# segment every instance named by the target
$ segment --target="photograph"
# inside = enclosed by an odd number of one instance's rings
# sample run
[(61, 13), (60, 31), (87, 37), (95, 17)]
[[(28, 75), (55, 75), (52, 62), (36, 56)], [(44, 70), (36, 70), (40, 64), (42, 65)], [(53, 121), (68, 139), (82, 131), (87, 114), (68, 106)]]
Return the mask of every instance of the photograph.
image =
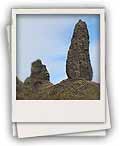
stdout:
[(39, 14), (35, 15), (31, 14), (17, 14), (16, 17), (16, 80), (16, 100), (100, 100), (100, 14)]
[(83, 122), (105, 122), (105, 99), (106, 95), (105, 76), (105, 22), (104, 9), (64, 9), (47, 8), (45, 9), (12, 9), (11, 38), (12, 67), (12, 118), (13, 122)]

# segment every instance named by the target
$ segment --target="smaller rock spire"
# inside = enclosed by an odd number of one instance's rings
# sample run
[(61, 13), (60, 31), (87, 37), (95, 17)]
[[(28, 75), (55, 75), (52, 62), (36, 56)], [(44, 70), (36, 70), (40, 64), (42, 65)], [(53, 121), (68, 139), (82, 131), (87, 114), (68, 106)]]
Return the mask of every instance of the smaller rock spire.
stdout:
[(49, 81), (50, 80), (50, 76), (46, 67), (46, 65), (43, 65), (41, 60), (39, 59), (37, 60), (32, 63), (31, 70), (31, 78), (38, 78), (42, 80), (48, 80)]

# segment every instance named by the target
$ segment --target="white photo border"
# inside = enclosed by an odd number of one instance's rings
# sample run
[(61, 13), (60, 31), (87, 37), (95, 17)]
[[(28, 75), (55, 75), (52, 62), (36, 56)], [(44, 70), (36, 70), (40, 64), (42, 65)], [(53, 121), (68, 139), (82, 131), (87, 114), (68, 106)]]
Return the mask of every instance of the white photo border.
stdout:
[[(65, 9), (59, 8), (61, 9), (12, 9), (12, 23), (11, 34), (12, 62), (12, 122), (105, 122), (105, 10), (102, 8), (92, 9), (94, 8), (84, 9), (83, 8), (77, 9)], [(99, 14), (100, 16), (100, 100), (16, 100), (16, 15), (19, 14), (70, 14)]]

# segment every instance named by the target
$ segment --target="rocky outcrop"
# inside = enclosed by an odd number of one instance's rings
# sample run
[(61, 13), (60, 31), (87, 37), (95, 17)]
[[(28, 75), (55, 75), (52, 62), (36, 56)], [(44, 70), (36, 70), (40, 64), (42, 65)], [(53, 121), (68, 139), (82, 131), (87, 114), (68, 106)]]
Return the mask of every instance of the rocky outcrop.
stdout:
[(73, 36), (71, 40), (71, 44), (68, 53), (66, 65), (66, 71), (68, 78), (73, 79), (81, 79), (92, 80), (93, 73), (90, 61), (89, 48), (89, 35), (86, 23), (81, 20), (79, 20), (79, 21), (75, 26), (74, 33), (73, 31)]
[(100, 95), (99, 84), (89, 81), (81, 79), (82, 80), (78, 80), (66, 79), (55, 85), (48, 85), (42, 84), (45, 86), (41, 88), (41, 86), (36, 92), (30, 88), (30, 86), (29, 85), (27, 89), (24, 85), (24, 87), (21, 94), (17, 92), (17, 99), (22, 100), (98, 100), (100, 99)]
[[(38, 91), (43, 90), (46, 88), (51, 87), (53, 84), (49, 82), (50, 78), (49, 73), (45, 65), (42, 64), (41, 60), (37, 60), (33, 62), (31, 68), (31, 73), (30, 77), (29, 77), (24, 81), (22, 91), (21, 90), (22, 94), (20, 98), (19, 93), (20, 92), (17, 92), (17, 99), (35, 99), (35, 98), (37, 95)], [(17, 91), (19, 90), (19, 87), (21, 86), (16, 85), (18, 86), (18, 90)], [(18, 80), (17, 83), (19, 80), (18, 78)]]

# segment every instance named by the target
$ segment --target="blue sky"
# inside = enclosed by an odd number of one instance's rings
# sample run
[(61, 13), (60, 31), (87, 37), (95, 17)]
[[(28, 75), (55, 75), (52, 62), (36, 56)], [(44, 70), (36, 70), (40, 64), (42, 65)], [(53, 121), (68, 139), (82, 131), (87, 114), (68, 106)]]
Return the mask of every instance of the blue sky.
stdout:
[(17, 76), (18, 76), (20, 80), (24, 81), (30, 74), (31, 70), (31, 63), (37, 59), (41, 59), (44, 65), (45, 64), (46, 65), (48, 70), (50, 74), (50, 81), (55, 84), (61, 81), (62, 80), (67, 78), (66, 73), (66, 62), (67, 54), (72, 36), (75, 24), (81, 19), (86, 22), (88, 27), (90, 39), (90, 56), (91, 62), (93, 69), (93, 81), (98, 82), (99, 82), (99, 58), (100, 44), (99, 46), (100, 38), (100, 30), (99, 15), (18, 15), (17, 18)]

